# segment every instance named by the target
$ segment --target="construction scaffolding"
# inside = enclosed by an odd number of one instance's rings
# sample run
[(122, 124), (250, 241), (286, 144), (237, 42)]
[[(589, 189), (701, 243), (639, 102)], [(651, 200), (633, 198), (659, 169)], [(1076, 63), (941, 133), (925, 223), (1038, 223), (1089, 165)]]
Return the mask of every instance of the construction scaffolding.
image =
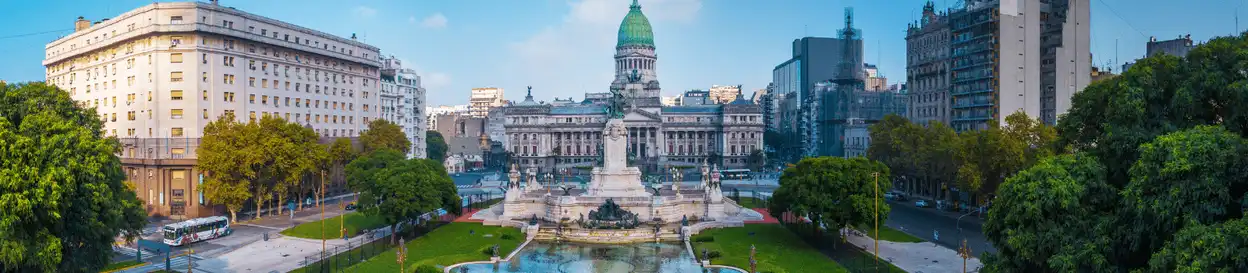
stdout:
[(813, 127), (804, 137), (804, 151), (807, 156), (845, 156), (845, 131), (853, 120), (869, 124), (877, 122), (889, 114), (905, 115), (908, 102), (904, 93), (896, 91), (867, 91), (864, 86), (863, 53), (861, 30), (853, 28), (853, 8), (845, 8), (845, 28), (839, 31), (838, 38), (843, 41), (841, 61), (838, 65), (838, 75), (835, 79), (817, 83), (811, 97), (807, 101), (811, 115), (804, 117), (814, 121), (810, 123)]

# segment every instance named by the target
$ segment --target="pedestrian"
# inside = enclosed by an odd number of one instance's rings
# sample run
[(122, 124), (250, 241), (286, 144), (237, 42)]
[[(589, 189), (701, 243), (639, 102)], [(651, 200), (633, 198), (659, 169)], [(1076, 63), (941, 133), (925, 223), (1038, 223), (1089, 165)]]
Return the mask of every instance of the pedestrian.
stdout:
[(934, 236), (933, 234), (934, 240), (935, 241), (939, 241), (939, 232), (936, 230), (934, 230)]

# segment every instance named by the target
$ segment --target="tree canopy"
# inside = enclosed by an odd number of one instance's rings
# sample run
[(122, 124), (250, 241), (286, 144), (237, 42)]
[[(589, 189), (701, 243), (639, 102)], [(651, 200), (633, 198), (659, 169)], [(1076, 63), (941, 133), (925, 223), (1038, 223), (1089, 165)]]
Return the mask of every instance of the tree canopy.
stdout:
[(120, 160), (115, 154), (121, 150), (114, 137), (104, 137), (103, 123), (93, 109), (84, 109), (76, 105), (67, 92), (42, 83), (0, 85), (0, 271), (15, 272), (95, 272), (107, 265), (114, 254), (111, 247), (118, 234), (133, 239), (146, 222), (146, 214), (135, 194), (126, 184)]
[(361, 156), (346, 166), (349, 184), (361, 194), (360, 201), (361, 211), (368, 214), (381, 216), (387, 224), (394, 226), (401, 222), (413, 219), (421, 214), (445, 207), (449, 213), (460, 213), (460, 201), (455, 185), (440, 163), (425, 159), (404, 159), (404, 155), (392, 149), (382, 149)]
[[(809, 157), (801, 160), (794, 166), (786, 169), (780, 177), (780, 186), (773, 194), (769, 208), (771, 214), (778, 216), (787, 211), (800, 215), (807, 215), (816, 225), (831, 228), (870, 224), (874, 222), (876, 196), (883, 198), (883, 193), (891, 189), (889, 168), (879, 162), (860, 157), (847, 159), (838, 157)], [(880, 202), (878, 214), (882, 223), (886, 218), (890, 210), (887, 204)], [(875, 174), (878, 174), (878, 192), (876, 184)]]
[(427, 158), (438, 162), (442, 162), (447, 158), (448, 147), (447, 143), (441, 134), (436, 131), (431, 130), (426, 132), (426, 150)]
[(363, 145), (364, 152), (369, 152), (381, 149), (392, 149), (407, 154), (411, 149), (411, 142), (399, 126), (385, 119), (375, 119), (368, 124), (368, 130), (360, 133), (359, 139)]
[[(1009, 180), (1003, 186), (984, 224), (987, 238), (1002, 251), (985, 259), (985, 271), (1017, 272), (1246, 272), (1244, 211), (1248, 202), (1248, 137), (1248, 75), (1248, 35), (1215, 38), (1194, 48), (1185, 58), (1163, 55), (1142, 59), (1122, 76), (1094, 83), (1072, 96), (1072, 108), (1060, 117), (1057, 128), (1059, 147), (1068, 147), (1076, 152), (1074, 163), (1066, 159), (1045, 160)], [(1088, 174), (1093, 165), (1104, 169), (1103, 177)]]

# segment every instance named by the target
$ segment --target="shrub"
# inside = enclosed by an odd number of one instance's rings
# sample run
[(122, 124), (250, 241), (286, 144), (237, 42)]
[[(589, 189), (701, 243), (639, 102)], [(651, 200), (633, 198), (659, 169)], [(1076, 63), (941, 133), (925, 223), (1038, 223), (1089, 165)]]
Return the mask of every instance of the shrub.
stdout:
[(422, 264), (416, 268), (415, 273), (441, 273), (442, 271), (435, 266), (426, 264)]
[(722, 256), (720, 252), (716, 250), (712, 250), (707, 253), (709, 259), (716, 259), (721, 257)]
[(505, 233), (500, 236), (500, 239), (505, 240), (514, 240), (515, 238), (515, 236), (513, 234), (509, 233)]
[(714, 238), (713, 236), (705, 235), (695, 235), (691, 240), (691, 241), (696, 242), (714, 242)]

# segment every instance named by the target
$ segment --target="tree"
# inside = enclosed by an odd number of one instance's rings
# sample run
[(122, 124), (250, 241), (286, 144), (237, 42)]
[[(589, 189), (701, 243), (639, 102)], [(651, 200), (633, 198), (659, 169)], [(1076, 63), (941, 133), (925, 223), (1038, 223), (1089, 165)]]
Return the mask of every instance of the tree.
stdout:
[[(785, 212), (791, 212), (798, 215), (807, 215), (816, 227), (824, 226), (830, 229), (842, 227), (864, 225), (873, 223), (875, 218), (875, 200), (891, 189), (889, 169), (883, 163), (859, 157), (850, 159), (835, 157), (809, 157), (801, 160), (795, 166), (785, 170), (780, 179), (780, 187), (776, 189), (769, 207), (771, 213), (778, 217)], [(886, 203), (880, 202), (878, 214), (881, 223), (886, 218), (890, 210)], [(878, 174), (878, 192), (875, 182), (874, 174)]]
[(988, 129), (963, 132), (959, 137), (959, 150), (955, 157), (959, 166), (957, 174), (958, 185), (959, 189), (980, 195), (991, 194), (996, 192), (998, 186), (1008, 177), (1021, 169), (1025, 161), (1023, 143), (1006, 135), (1004, 131), (993, 123)]
[(368, 124), (368, 130), (360, 133), (359, 139), (363, 145), (363, 151), (369, 152), (385, 148), (396, 150), (405, 154), (410, 152), (411, 148), (411, 142), (399, 126), (385, 119), (375, 119)]
[(759, 171), (765, 166), (766, 162), (766, 157), (762, 150), (753, 150), (749, 155), (747, 160), (749, 167), (752, 171)]
[(224, 205), (230, 213), (232, 222), (237, 222), (237, 213), (252, 196), (253, 183), (257, 176), (256, 168), (263, 160), (261, 153), (257, 151), (260, 144), (257, 140), (259, 127), (238, 123), (232, 114), (227, 113), (216, 120), (205, 125), (204, 134), (197, 152), (197, 164), (200, 169), (207, 172), (206, 179), (202, 189), (205, 197), (211, 203)]
[(1029, 166), (1033, 165), (1041, 159), (1052, 156), (1062, 151), (1057, 144), (1056, 128), (1046, 125), (1038, 119), (1033, 119), (1029, 117), (1023, 112), (1019, 111), (1006, 117), (1006, 126), (1003, 133), (1009, 138), (1021, 145), (1019, 148), (1023, 149), (1024, 161), (1021, 166)]
[(107, 265), (113, 256), (112, 245), (119, 233), (129, 240), (137, 237), (146, 220), (145, 210), (133, 191), (127, 188), (120, 160), (115, 154), (120, 152), (120, 145), (114, 137), (104, 137), (103, 123), (94, 110), (79, 108), (66, 91), (40, 83), (0, 85), (0, 272), (95, 272)]
[(1151, 142), (1140, 146), (1140, 158), (1130, 170), (1131, 183), (1122, 192), (1129, 223), (1123, 227), (1135, 237), (1131, 248), (1150, 253), (1161, 248), (1174, 234), (1188, 225), (1197, 224), (1210, 225), (1244, 216), (1244, 207), (1248, 201), (1248, 163), (1242, 156), (1248, 153), (1248, 141), (1218, 126), (1199, 126), (1190, 129), (1161, 136)]
[(436, 131), (430, 130), (426, 132), (426, 147), (428, 158), (440, 162), (444, 162), (447, 156), (448, 146), (442, 135)]
[[(325, 147), (317, 143), (319, 137), (312, 129), (293, 122), (288, 122), (284, 119), (273, 116), (264, 116), (259, 123), (260, 129), (264, 134), (260, 135), (260, 149), (264, 162), (260, 173), (265, 176), (261, 178), (273, 189), (278, 204), (276, 213), (281, 215), (284, 202), (288, 196), (293, 195), (297, 198), (315, 183), (306, 179), (309, 174), (313, 174), (326, 155)], [(302, 209), (304, 202), (297, 202), (298, 209)]]
[(361, 192), (360, 203), (361, 211), (367, 214), (380, 216), (397, 232), (397, 224), (438, 208), (443, 208), (452, 213), (460, 213), (460, 201), (455, 185), (441, 164), (432, 160), (418, 159), (405, 160), (403, 154), (391, 149), (383, 149), (366, 154), (347, 165), (348, 180), (354, 189)]
[(904, 183), (912, 183), (919, 174), (920, 155), (923, 127), (913, 123), (901, 116), (891, 114), (884, 117), (880, 122), (869, 127), (871, 142), (867, 150), (867, 158), (881, 162), (888, 166), (898, 180)]
[(1248, 224), (1248, 220), (1243, 218), (1210, 225), (1195, 225), (1186, 227), (1178, 232), (1171, 241), (1167, 243), (1165, 247), (1153, 255), (1149, 263), (1150, 270), (1154, 272), (1248, 272), (1248, 259), (1243, 259), (1243, 254), (1248, 252)]
[[(955, 160), (959, 149), (958, 135), (952, 128), (940, 122), (931, 122), (922, 132), (916, 156), (920, 160), (917, 165), (920, 176), (918, 181), (923, 183), (923, 190), (934, 193), (939, 192), (940, 185), (954, 183), (959, 166)], [(915, 187), (914, 183), (902, 186)]]
[(1117, 206), (1117, 190), (1106, 183), (1105, 169), (1092, 157), (1083, 153), (1046, 158), (1034, 166), (1013, 176), (1003, 183), (984, 223), (984, 234), (1000, 251), (990, 259), (985, 260), (986, 271), (995, 272), (1114, 272), (1111, 262), (1109, 238), (1103, 236), (1117, 227), (1112, 216), (1099, 213)]
[(389, 149), (383, 149), (367, 153), (352, 161), (346, 167), (346, 174), (348, 185), (354, 190), (361, 193), (360, 203), (361, 209), (366, 209), (373, 203), (374, 195), (376, 184), (375, 173), (388, 167), (398, 165), (403, 161), (406, 156), (395, 150)]

